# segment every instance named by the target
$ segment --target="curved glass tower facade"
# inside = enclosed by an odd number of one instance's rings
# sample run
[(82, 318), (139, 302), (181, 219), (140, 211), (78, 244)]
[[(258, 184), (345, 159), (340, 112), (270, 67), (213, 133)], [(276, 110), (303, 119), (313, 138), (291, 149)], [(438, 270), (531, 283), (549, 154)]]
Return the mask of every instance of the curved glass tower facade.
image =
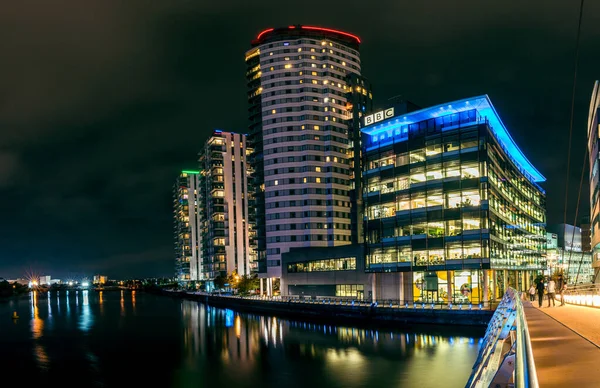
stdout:
[(380, 116), (380, 121), (363, 129), (365, 228), (367, 271), (378, 273), (399, 272), (403, 286), (402, 299), (427, 302), (482, 303), (501, 295), (508, 285), (524, 290), (537, 272), (545, 269), (546, 220), (545, 193), (538, 183), (546, 180), (527, 159), (514, 142), (487, 96), (480, 96), (444, 104), (397, 116), (387, 111)]
[(353, 107), (348, 105), (349, 75), (360, 76), (361, 68), (359, 49), (360, 39), (349, 33), (325, 28), (295, 25), (283, 28), (265, 30), (259, 34), (246, 54), (249, 112), (248, 142), (254, 151), (250, 157), (254, 170), (257, 235), (258, 270), (261, 277), (276, 278), (281, 277), (281, 254), (294, 247), (322, 247), (350, 244), (352, 240), (350, 187), (351, 171), (349, 147), (349, 127)]

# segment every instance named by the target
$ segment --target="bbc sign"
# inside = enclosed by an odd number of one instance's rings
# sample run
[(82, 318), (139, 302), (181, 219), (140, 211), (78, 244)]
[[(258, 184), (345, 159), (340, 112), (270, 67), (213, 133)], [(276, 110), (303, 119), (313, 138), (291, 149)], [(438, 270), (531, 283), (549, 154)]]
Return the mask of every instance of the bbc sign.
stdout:
[(388, 108), (390, 109), (383, 110), (367, 116), (365, 116), (364, 121), (364, 126), (368, 126), (380, 121), (394, 117), (394, 108)]

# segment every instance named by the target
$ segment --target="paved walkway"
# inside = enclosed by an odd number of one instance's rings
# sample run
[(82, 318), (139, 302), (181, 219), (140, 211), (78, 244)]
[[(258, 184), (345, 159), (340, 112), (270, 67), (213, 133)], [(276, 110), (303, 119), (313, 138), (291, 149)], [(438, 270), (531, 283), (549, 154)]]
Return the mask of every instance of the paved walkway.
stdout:
[(553, 387), (575, 387), (579, 388), (600, 387), (600, 309), (596, 309), (569, 305), (546, 308), (548, 301), (544, 301), (543, 309), (539, 309), (536, 302), (535, 307), (529, 302), (524, 302), (525, 312), (530, 334), (540, 388)]

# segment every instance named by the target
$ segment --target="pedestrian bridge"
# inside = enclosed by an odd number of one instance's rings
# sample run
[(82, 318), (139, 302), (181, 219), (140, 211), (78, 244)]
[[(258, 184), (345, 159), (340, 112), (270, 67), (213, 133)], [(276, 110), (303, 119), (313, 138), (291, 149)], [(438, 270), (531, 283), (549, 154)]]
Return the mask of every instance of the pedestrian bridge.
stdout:
[(548, 301), (544, 300), (542, 308), (538, 308), (538, 302), (521, 301), (515, 296), (519, 295), (515, 290), (509, 289), (490, 324), (478, 359), (467, 387), (514, 387), (521, 388), (572, 387), (582, 388), (593, 387), (600, 387), (600, 309), (593, 307), (574, 304), (588, 299), (567, 297), (568, 304), (561, 306), (559, 302), (553, 307), (548, 307)]

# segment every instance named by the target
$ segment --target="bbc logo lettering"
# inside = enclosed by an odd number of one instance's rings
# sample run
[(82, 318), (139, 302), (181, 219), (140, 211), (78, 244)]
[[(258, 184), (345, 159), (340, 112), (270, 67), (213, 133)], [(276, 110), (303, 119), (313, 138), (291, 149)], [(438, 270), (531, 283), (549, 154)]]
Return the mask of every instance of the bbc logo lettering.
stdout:
[(370, 115), (366, 116), (365, 117), (364, 122), (364, 126), (368, 126), (380, 121), (394, 117), (394, 108), (390, 108), (383, 111), (380, 111)]

